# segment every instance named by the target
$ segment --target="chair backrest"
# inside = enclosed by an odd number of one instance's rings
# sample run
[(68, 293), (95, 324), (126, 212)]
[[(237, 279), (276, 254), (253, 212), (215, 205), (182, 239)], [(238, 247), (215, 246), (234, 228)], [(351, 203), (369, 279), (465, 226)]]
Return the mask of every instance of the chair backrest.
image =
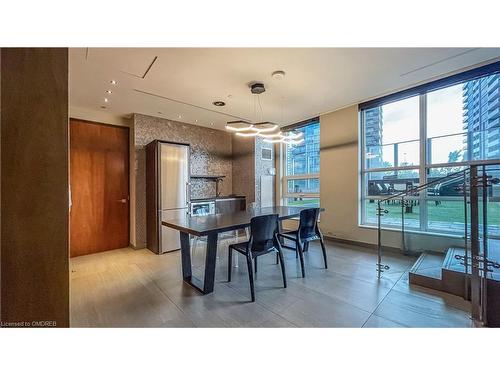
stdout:
[(320, 208), (312, 208), (306, 209), (301, 211), (300, 213), (299, 230), (298, 228), (299, 234), (301, 239), (307, 239), (313, 237), (317, 235), (316, 230), (317, 223), (320, 211)]
[(264, 251), (268, 250), (274, 246), (275, 236), (278, 230), (278, 214), (272, 214), (268, 215), (257, 216), (252, 218), (250, 224), (251, 234), (250, 238), (251, 250), (254, 251)]

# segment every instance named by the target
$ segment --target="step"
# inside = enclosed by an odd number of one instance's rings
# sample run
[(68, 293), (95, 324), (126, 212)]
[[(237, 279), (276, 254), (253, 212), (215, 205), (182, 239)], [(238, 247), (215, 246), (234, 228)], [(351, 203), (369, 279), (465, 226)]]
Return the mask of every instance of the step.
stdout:
[(462, 261), (454, 256), (464, 254), (464, 249), (456, 248), (451, 248), (445, 253), (447, 254), (429, 251), (423, 252), (417, 261), (409, 272), (409, 280), (410, 284), (417, 285), (467, 298), (468, 296), (468, 290), (466, 287), (466, 278), (464, 266), (459, 263)]
[(442, 290), (442, 266), (445, 258), (445, 254), (429, 251), (427, 251), (422, 253), (410, 270), (409, 273), (409, 280), (410, 284), (417, 285), (437, 290)]
[[(465, 249), (458, 247), (450, 247), (447, 252), (445, 259), (443, 263), (443, 268), (448, 271), (451, 271), (461, 273), (465, 273), (470, 274), (471, 271), (469, 266), (466, 270), (466, 268), (463, 263), (464, 261), (460, 259), (457, 259), (457, 256), (463, 257), (465, 253)], [(468, 253), (470, 254), (470, 250)], [(470, 264), (470, 258), (469, 261)]]
[(471, 272), (470, 267), (465, 267), (462, 259), (457, 259), (457, 256), (464, 256), (465, 252), (465, 248), (452, 247), (447, 250), (445, 259), (443, 263), (443, 271), (442, 269), (443, 281), (442, 286), (443, 290), (451, 294), (463, 297), (464, 298), (469, 299), (469, 289), (467, 285)]
[[(422, 253), (409, 272), (409, 282), (413, 285), (417, 285), (463, 297), (470, 301), (470, 279), (471, 275), (470, 266), (466, 269), (463, 264), (463, 260), (456, 257), (465, 255), (465, 248), (454, 247), (450, 247), (446, 254), (427, 251)], [(493, 272), (488, 272), (487, 289), (488, 296), (487, 311), (487, 326), (494, 327), (500, 327), (500, 269), (492, 268)], [(500, 241), (490, 246), (489, 258), (497, 262), (500, 257)]]
[[(457, 259), (457, 257), (463, 257), (465, 253), (465, 248), (452, 247), (447, 252), (445, 260), (443, 264), (443, 272), (448, 272), (467, 273), (469, 276), (471, 273), (471, 266), (465, 267), (463, 259)], [(490, 265), (488, 275), (488, 279), (492, 279), (498, 281), (500, 280), (500, 268), (496, 268)], [(496, 248), (490, 247), (488, 257), (489, 260), (499, 263), (499, 255), (500, 251)], [(470, 264), (470, 258), (467, 263)], [(470, 249), (468, 253), (470, 257)]]

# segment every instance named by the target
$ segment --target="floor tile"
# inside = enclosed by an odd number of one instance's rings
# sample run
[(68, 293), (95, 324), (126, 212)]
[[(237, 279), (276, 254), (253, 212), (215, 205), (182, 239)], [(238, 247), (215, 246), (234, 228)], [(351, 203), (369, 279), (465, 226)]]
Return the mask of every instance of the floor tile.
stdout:
[[(180, 259), (180, 251), (157, 255), (147, 250), (120, 249), (71, 259), (70, 278), (71, 325), (76, 327), (371, 327), (417, 326), (422, 327), (460, 327), (469, 325), (469, 303), (458, 297), (408, 284), (408, 270), (417, 259), (394, 253), (384, 254), (384, 262), (392, 267), (378, 279), (376, 272), (377, 255), (373, 250), (337, 244), (327, 241), (328, 270), (324, 268), (321, 247), (313, 243), (305, 255), (306, 278), (301, 277), (300, 264), (293, 251), (285, 251), (285, 259), (288, 287), (284, 289), (280, 267), (272, 254), (261, 257), (255, 280), (256, 302), (251, 302), (246, 260), (242, 255), (238, 257), (238, 268), (232, 268), (232, 282), (227, 282), (227, 242), (221, 243), (218, 252), (215, 288), (214, 293), (204, 296), (182, 281)], [(205, 253), (202, 245), (197, 249), (192, 272), (202, 272)]]

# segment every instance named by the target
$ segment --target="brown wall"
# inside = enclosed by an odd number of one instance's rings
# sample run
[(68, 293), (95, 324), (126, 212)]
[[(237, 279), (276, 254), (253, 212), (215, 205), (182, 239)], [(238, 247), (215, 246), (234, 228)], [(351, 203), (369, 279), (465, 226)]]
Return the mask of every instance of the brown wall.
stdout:
[(233, 162), (232, 166), (233, 174), (232, 188), (233, 194), (243, 195), (246, 196), (246, 201), (248, 206), (255, 201), (255, 139), (251, 137), (248, 138), (232, 135), (232, 140)]
[(2, 322), (15, 322), (52, 321), (63, 327), (69, 325), (68, 204), (68, 50), (64, 48), (53, 49), (35, 48), (3, 49), (1, 64), (1, 92), (2, 114), (1, 141), (1, 209), (2, 213), (1, 232), (2, 257), (1, 262), (1, 300)]
[[(146, 246), (146, 212), (145, 145), (156, 139), (191, 144), (191, 175), (225, 175), (226, 177), (220, 185), (221, 195), (227, 195), (232, 193), (232, 154), (231, 135), (227, 132), (170, 120), (135, 113), (133, 122), (135, 150), (135, 209), (136, 213), (135, 220), (135, 239), (131, 238), (133, 246), (140, 248)], [(193, 180), (191, 188), (193, 198), (201, 198), (215, 195), (215, 184), (204, 180)]]

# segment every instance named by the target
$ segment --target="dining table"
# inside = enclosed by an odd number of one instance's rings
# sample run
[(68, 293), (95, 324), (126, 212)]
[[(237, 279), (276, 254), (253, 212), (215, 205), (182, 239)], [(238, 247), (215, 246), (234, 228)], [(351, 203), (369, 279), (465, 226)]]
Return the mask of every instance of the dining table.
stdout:
[[(301, 211), (311, 207), (277, 206), (272, 207), (254, 208), (242, 211), (227, 213), (198, 216), (185, 215), (186, 217), (162, 221), (162, 225), (179, 231), (181, 250), (182, 278), (185, 282), (203, 294), (213, 293), (214, 287), (218, 242), (218, 238), (220, 233), (248, 228), (253, 217), (272, 214), (278, 214), (279, 230), (282, 231), (282, 221), (299, 217)], [(207, 237), (207, 243), (204, 268), (204, 281), (193, 276), (192, 269), (190, 236)]]

